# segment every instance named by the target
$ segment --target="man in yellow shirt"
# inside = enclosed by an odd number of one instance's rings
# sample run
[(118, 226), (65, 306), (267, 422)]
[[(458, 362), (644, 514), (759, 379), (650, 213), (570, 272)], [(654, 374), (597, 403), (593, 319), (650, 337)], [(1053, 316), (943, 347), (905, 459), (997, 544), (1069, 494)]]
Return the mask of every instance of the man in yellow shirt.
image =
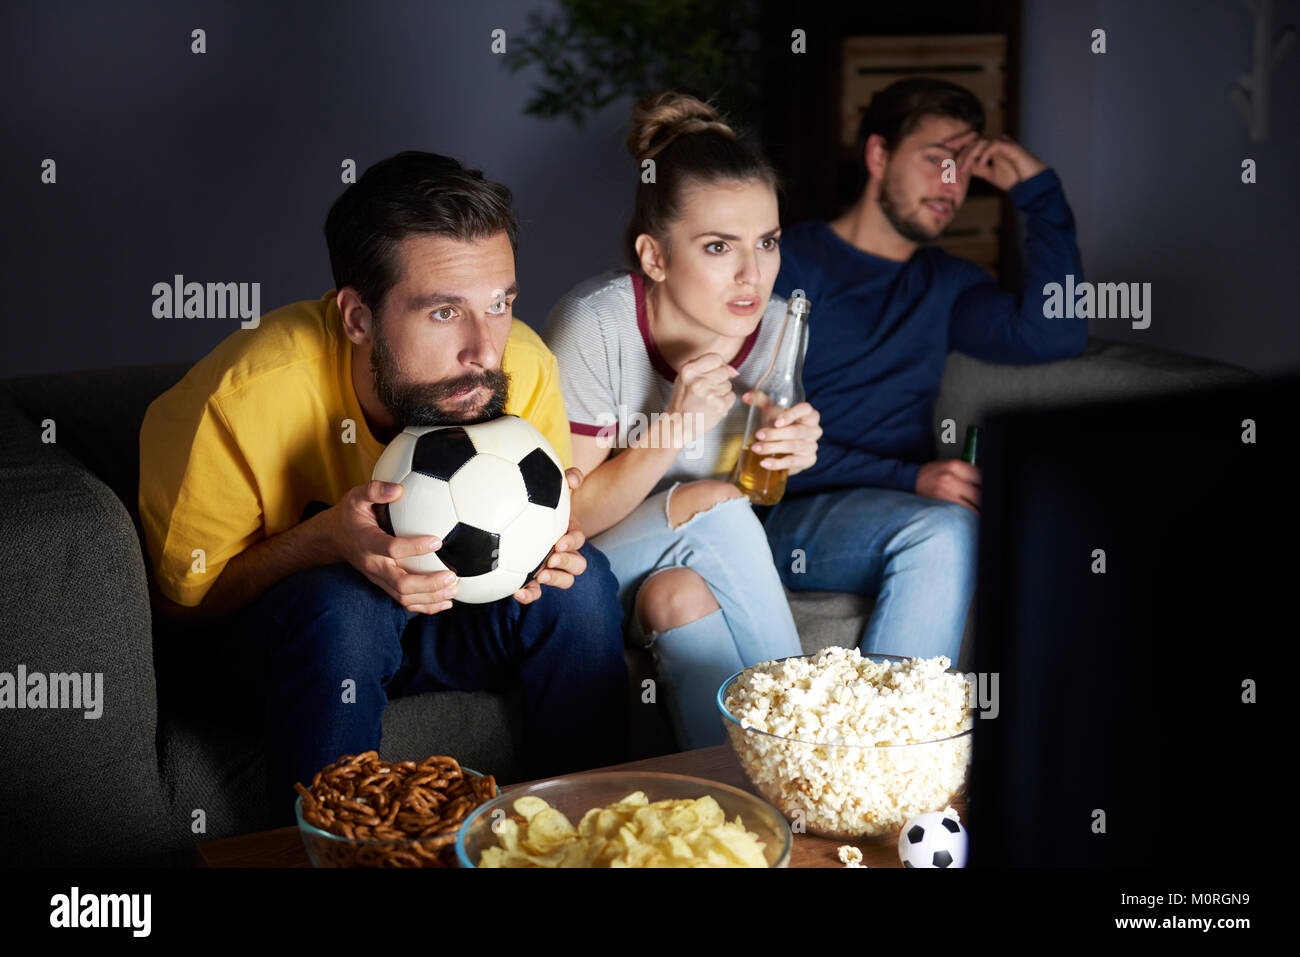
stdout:
[[(487, 605), (454, 604), (455, 575), (408, 573), (398, 561), (440, 547), (432, 537), (395, 538), (380, 527), (374, 507), (400, 497), (401, 486), (367, 481), (384, 446), (407, 425), (467, 424), (510, 413), (526, 418), (547, 437), (566, 466), (572, 462), (569, 432), (555, 359), (529, 327), (514, 318), (516, 225), (508, 189), (444, 156), (408, 151), (374, 165), (332, 205), (325, 230), (336, 287), (319, 300), (286, 305), (227, 338), (148, 408), (141, 430), (140, 513), (157, 585), (155, 603), (172, 621), (217, 628), (223, 647), (193, 649), (191, 666), (238, 663), (264, 700), (271, 817), (291, 820), (293, 786), (341, 755), (379, 748), (382, 715), (389, 698), (431, 690), (501, 688), (517, 676), (524, 689), (527, 770), (539, 776), (616, 762), (626, 748), (626, 676), (617, 585), (607, 563), (573, 521), (536, 577), (512, 597)], [(581, 483), (581, 472), (568, 469), (571, 488)]]

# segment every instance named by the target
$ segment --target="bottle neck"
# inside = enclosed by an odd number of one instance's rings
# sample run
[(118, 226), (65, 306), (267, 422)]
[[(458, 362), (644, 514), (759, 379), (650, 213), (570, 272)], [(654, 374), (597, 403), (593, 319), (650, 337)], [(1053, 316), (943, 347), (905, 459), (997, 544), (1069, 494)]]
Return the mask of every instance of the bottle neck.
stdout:
[(770, 365), (756, 387), (776, 403), (786, 407), (803, 401), (802, 370), (808, 335), (807, 314), (790, 307), (786, 313)]

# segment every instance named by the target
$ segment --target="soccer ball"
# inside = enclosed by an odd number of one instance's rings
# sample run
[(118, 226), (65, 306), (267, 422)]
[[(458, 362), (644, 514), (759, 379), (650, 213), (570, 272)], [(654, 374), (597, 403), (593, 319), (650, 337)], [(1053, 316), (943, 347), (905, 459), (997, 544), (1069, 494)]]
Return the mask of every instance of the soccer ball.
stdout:
[(966, 830), (955, 817), (945, 815), (941, 812), (929, 812), (915, 816), (907, 822), (900, 833), (898, 844), (899, 857), (905, 868), (931, 868), (964, 867), (967, 859), (968, 836)]
[(569, 529), (570, 491), (560, 459), (541, 433), (523, 418), (508, 415), (470, 426), (409, 426), (386, 447), (375, 467), (371, 479), (404, 485), (400, 499), (379, 507), (381, 525), (391, 534), (401, 537), (435, 535), (444, 543), (438, 551), (401, 560), (401, 564), (411, 572), (432, 573), (450, 568), (459, 578), (456, 601), (482, 604), (499, 600), (521, 588), (540, 567), (558, 539)]

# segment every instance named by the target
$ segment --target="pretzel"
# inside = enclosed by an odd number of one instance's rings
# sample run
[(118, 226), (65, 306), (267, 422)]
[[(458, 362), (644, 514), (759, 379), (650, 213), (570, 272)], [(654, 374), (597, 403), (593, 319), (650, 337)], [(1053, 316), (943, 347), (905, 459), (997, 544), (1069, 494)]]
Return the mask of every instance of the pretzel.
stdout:
[(419, 761), (385, 762), (372, 750), (356, 755), (345, 755), (315, 774), (309, 788), (298, 782), (293, 786), (302, 799), (302, 818), (320, 830), (345, 840), (330, 840), (313, 834), (306, 837), (326, 867), (454, 867), (454, 838), (461, 824), (471, 811), (500, 793), (493, 776), (466, 774), (454, 757), (438, 755)]

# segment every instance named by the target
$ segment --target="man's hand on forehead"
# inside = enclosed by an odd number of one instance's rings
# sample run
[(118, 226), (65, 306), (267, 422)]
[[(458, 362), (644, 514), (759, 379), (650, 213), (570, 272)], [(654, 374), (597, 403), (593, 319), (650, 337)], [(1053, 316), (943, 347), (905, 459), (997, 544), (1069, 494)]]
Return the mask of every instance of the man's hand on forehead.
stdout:
[(961, 175), (969, 173), (991, 183), (1004, 191), (1046, 169), (1046, 165), (1004, 133), (996, 137), (976, 136), (959, 153), (957, 161), (958, 170)]
[(956, 153), (958, 153), (971, 145), (980, 138), (978, 133), (972, 128), (948, 138), (947, 140), (942, 141), (942, 145)]

